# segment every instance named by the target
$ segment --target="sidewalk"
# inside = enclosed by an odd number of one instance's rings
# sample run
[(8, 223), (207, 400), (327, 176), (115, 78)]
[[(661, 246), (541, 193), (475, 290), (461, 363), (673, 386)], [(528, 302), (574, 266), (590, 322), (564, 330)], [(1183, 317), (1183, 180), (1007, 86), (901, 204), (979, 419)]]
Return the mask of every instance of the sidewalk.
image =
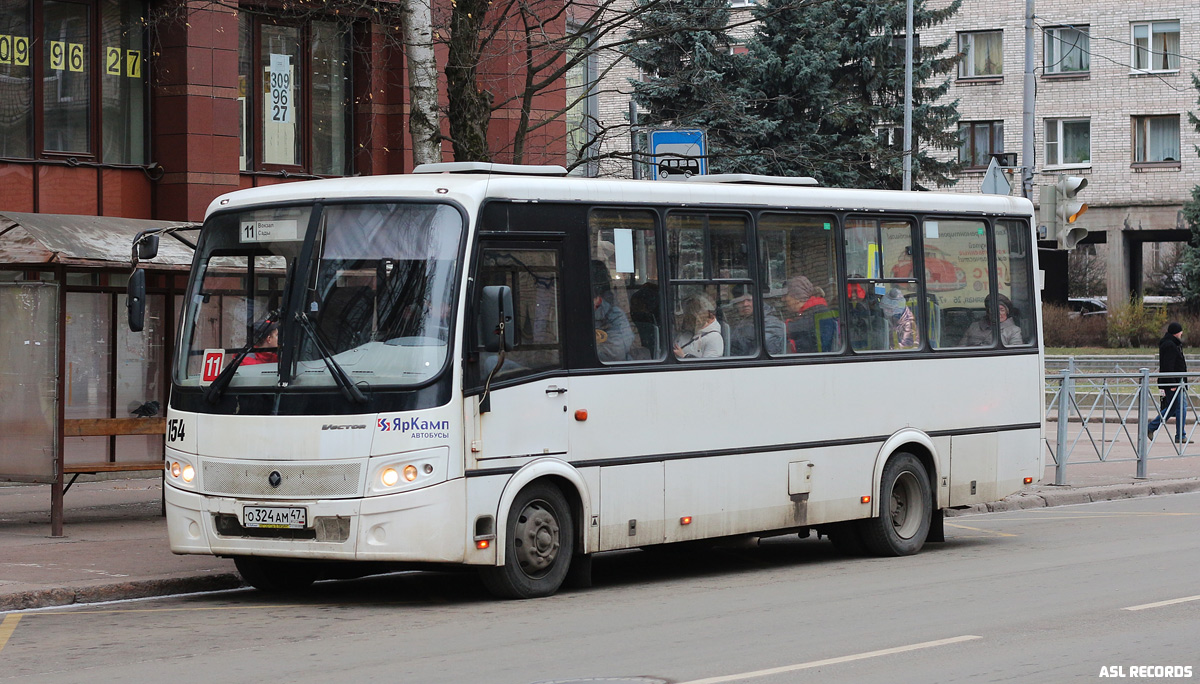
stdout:
[[(65, 538), (50, 538), (49, 486), (0, 486), (0, 612), (34, 608), (234, 588), (242, 585), (231, 560), (205, 556), (178, 556), (169, 552), (164, 519), (160, 514), (161, 483), (153, 478), (76, 483), (65, 497)], [(1134, 479), (1135, 464), (1128, 463), (1070, 462), (1067, 487), (1041, 484), (999, 502), (950, 512), (954, 515), (1040, 507), (1196, 491), (1200, 491), (1200, 454), (1186, 457), (1151, 461), (1147, 480)], [(1054, 482), (1054, 467), (1048, 466), (1044, 483)]]

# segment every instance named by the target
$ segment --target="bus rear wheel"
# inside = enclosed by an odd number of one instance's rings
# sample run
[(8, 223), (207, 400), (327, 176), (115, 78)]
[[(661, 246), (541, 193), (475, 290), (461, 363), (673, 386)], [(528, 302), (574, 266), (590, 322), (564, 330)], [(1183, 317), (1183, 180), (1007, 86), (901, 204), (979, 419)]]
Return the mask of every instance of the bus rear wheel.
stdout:
[(246, 583), (261, 591), (274, 593), (304, 591), (319, 578), (320, 568), (315, 564), (278, 559), (244, 556), (234, 557), (236, 568)]
[(551, 484), (539, 482), (526, 487), (518, 494), (509, 511), (505, 544), (505, 561), (503, 565), (481, 569), (481, 577), (486, 588), (499, 598), (533, 598), (553, 595), (566, 578), (574, 551), (574, 527), (570, 507), (560, 490)]
[(864, 546), (872, 554), (880, 556), (899, 556), (915, 554), (921, 549), (929, 533), (932, 516), (932, 498), (928, 474), (922, 463), (913, 454), (901, 452), (892, 456), (885, 465), (881, 481), (879, 498), (880, 516), (860, 521), (859, 529)]

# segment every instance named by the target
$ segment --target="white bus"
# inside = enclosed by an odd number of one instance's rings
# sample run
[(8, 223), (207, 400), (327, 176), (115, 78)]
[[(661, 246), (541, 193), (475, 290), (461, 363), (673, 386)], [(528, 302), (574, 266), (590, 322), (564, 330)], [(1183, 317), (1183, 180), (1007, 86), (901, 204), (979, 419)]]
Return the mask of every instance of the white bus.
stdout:
[(438, 164), (409, 175), (311, 181), (233, 192), (212, 202), (198, 242), (175, 359), (168, 415), (166, 509), (172, 551), (232, 557), (247, 582), (263, 590), (303, 588), (326, 573), (376, 572), (407, 563), (477, 565), (489, 590), (507, 598), (554, 593), (569, 575), (584, 582), (596, 552), (744, 535), (825, 534), (845, 552), (904, 556), (941, 537), (943, 509), (1000, 499), (1041, 478), (1043, 369), (1031, 203), (1014, 197), (818, 188), (809, 180), (715, 175), (677, 183), (567, 178), (558, 167)]

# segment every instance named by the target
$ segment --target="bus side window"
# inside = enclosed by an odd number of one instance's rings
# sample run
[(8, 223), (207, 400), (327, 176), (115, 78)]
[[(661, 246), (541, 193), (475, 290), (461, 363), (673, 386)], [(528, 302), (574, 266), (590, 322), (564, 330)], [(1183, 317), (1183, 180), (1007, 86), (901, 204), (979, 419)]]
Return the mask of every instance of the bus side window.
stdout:
[(601, 363), (615, 363), (662, 359), (666, 351), (658, 277), (657, 222), (654, 212), (628, 209), (596, 209), (589, 214), (589, 279), (593, 308), (593, 332), (596, 355)]
[[(773, 355), (794, 354), (834, 353), (842, 351), (842, 294), (838, 282), (834, 217), (797, 214), (765, 213), (759, 217), (760, 287), (764, 294), (764, 331), (769, 353)], [(783, 344), (776, 341), (779, 326), (785, 330)]]

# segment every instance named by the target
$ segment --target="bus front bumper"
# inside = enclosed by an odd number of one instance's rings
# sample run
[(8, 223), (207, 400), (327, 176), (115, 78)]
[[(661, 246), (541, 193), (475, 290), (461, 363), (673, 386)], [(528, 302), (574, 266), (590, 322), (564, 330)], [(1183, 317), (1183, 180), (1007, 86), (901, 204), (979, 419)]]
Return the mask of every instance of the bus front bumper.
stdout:
[[(467, 540), (465, 516), (465, 480), (456, 479), (409, 492), (374, 497), (336, 500), (258, 500), (204, 495), (165, 485), (166, 514), (170, 549), (177, 554), (245, 555), (336, 560), (440, 562), (463, 563)], [(306, 528), (298, 530), (243, 528), (246, 507), (305, 508)]]

